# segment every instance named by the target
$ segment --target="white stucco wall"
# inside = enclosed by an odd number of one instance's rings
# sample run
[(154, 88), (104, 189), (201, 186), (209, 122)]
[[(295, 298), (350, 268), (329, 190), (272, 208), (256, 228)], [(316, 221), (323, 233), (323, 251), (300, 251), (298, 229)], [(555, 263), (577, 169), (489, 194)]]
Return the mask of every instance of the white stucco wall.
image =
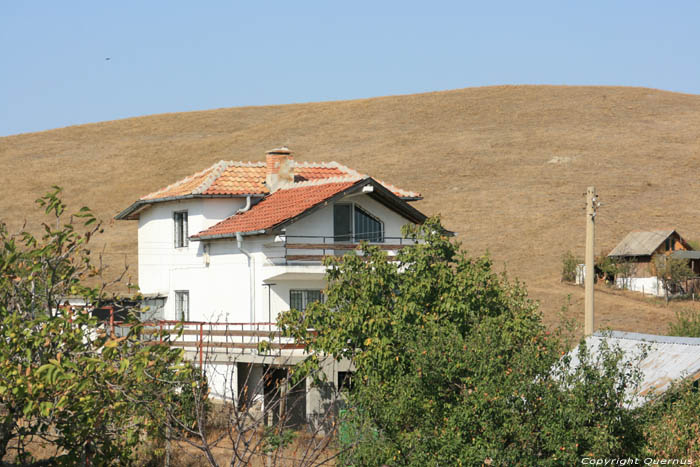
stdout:
[[(401, 237), (401, 227), (409, 222), (404, 217), (377, 201), (373, 199), (367, 194), (350, 195), (350, 196), (338, 201), (338, 203), (355, 203), (361, 207), (370, 214), (376, 217), (382, 221), (384, 225), (384, 233), (385, 237)], [(287, 235), (292, 236), (315, 235), (333, 237), (333, 203), (329, 203), (328, 205), (292, 224), (286, 228)]]
[[(214, 315), (219, 310), (211, 304), (207, 295), (191, 292), (201, 288), (202, 284), (226, 285), (222, 276), (205, 264), (205, 243), (190, 241), (187, 247), (174, 248), (174, 212), (187, 210), (188, 214), (188, 234), (191, 235), (209, 227), (233, 214), (245, 204), (244, 199), (193, 199), (155, 204), (141, 213), (139, 221), (138, 240), (139, 288), (143, 294), (161, 294), (167, 296), (164, 312), (165, 319), (175, 319), (174, 298), (174, 290), (190, 290), (190, 310), (201, 309), (210, 309), (209, 315)], [(222, 293), (232, 294), (231, 287), (220, 287)], [(200, 319), (192, 313), (190, 320)]]

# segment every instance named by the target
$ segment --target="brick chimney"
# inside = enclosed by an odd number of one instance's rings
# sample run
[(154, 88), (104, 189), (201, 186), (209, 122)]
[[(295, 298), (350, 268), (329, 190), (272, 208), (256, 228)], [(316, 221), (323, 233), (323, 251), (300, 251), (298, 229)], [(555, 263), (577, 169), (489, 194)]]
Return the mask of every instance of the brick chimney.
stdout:
[(271, 193), (276, 191), (282, 183), (294, 181), (294, 163), (291, 151), (286, 147), (282, 147), (271, 150), (266, 153), (266, 184)]

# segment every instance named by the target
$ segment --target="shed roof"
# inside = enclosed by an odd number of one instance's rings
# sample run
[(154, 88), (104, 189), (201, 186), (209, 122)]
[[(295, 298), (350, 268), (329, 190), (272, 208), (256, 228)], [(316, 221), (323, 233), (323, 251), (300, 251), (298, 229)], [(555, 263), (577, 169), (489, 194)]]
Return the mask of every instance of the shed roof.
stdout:
[[(673, 382), (688, 378), (695, 380), (700, 378), (700, 338), (651, 335), (616, 331), (610, 332), (597, 332), (593, 335), (586, 338), (586, 344), (592, 355), (596, 355), (600, 350), (601, 344), (605, 339), (611, 348), (619, 347), (624, 353), (626, 361), (633, 362), (643, 355), (645, 349), (647, 353), (640, 363), (642, 379), (635, 393), (631, 395), (630, 408), (638, 407), (668, 390)], [(578, 348), (572, 352), (571, 366), (575, 367), (578, 363)]]
[(700, 251), (692, 250), (677, 250), (670, 255), (675, 258), (688, 259), (700, 259)]
[(643, 256), (652, 255), (661, 244), (671, 235), (676, 231), (672, 229), (670, 230), (640, 231), (630, 232), (607, 256)]

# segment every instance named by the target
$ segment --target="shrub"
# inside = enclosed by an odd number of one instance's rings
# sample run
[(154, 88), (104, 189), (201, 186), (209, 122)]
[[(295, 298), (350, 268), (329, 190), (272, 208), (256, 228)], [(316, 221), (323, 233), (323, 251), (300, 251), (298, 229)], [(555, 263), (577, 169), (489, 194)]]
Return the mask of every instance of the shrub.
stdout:
[(576, 278), (577, 266), (583, 262), (580, 258), (574, 256), (572, 252), (569, 250), (562, 255), (562, 270), (561, 281), (566, 282), (575, 282)]
[(700, 312), (696, 310), (682, 310), (677, 312), (675, 321), (669, 324), (669, 333), (675, 336), (700, 337)]
[(62, 307), (65, 297), (79, 295), (90, 306), (97, 306), (104, 301), (103, 288), (86, 286), (82, 281), (87, 277), (100, 277), (101, 270), (92, 263), (87, 245), (92, 237), (101, 232), (100, 224), (86, 207), (66, 220), (65, 206), (58, 196), (60, 188), (38, 200), (51, 220), (43, 226), (43, 234), (38, 237), (27, 231), (13, 235), (0, 223), (0, 407), (0, 462), (12, 450), (15, 462), (30, 464), (35, 460), (30, 449), (32, 440), (41, 439), (52, 445), (51, 457), (41, 459), (42, 465), (73, 464), (83, 456), (96, 465), (116, 464), (127, 465), (135, 462), (135, 448), (144, 442), (144, 435), (157, 438), (165, 413), (171, 409), (159, 403), (173, 390), (183, 387), (169, 382), (186, 377), (186, 369), (180, 370), (183, 351), (163, 344), (150, 345), (142, 339), (143, 326), (130, 315), (130, 331), (121, 337), (108, 333), (89, 312)]
[(700, 394), (691, 382), (685, 382), (678, 385), (667, 392), (657, 406), (647, 408), (647, 422), (645, 430), (647, 455), (651, 457), (673, 459), (685, 459), (700, 460), (700, 421), (698, 417), (700, 410)]

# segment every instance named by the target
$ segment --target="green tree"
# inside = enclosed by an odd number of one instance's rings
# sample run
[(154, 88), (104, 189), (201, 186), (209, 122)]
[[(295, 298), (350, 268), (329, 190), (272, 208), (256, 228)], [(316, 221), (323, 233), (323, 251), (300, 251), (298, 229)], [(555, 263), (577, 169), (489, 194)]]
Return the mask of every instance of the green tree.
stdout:
[[(143, 340), (142, 327), (135, 319), (128, 333), (118, 337), (102, 326), (88, 312), (72, 311), (61, 302), (68, 296), (79, 296), (85, 299), (88, 307), (99, 306), (106, 297), (104, 284), (95, 287), (85, 286), (86, 279), (99, 277), (102, 270), (92, 262), (88, 245), (92, 237), (101, 232), (101, 226), (87, 207), (72, 216), (66, 216), (64, 203), (59, 198), (60, 188), (37, 200), (52, 221), (43, 225), (43, 233), (39, 238), (27, 231), (11, 235), (3, 223), (0, 227), (0, 405), (0, 460), (28, 464), (75, 464), (85, 458), (96, 464), (127, 464), (133, 461), (133, 453), (145, 435), (162, 438), (169, 404), (175, 404), (183, 391), (190, 390), (195, 379), (191, 367), (182, 361), (182, 351), (165, 345), (151, 345)], [(33, 459), (30, 448), (38, 441), (46, 442), (55, 448), (53, 456), (42, 459)]]
[(611, 280), (614, 286), (614, 279), (617, 275), (619, 271), (618, 262), (613, 258), (605, 254), (601, 254), (595, 258), (595, 267), (597, 271), (599, 280), (602, 280), (604, 283), (609, 284)]
[(682, 283), (695, 275), (687, 260), (682, 258), (677, 258), (667, 255), (655, 255), (653, 259), (654, 265), (658, 279), (661, 281), (664, 289), (666, 303), (669, 299), (669, 294), (678, 289), (682, 289)]
[(577, 257), (569, 250), (562, 255), (562, 265), (561, 282), (575, 282), (577, 274), (577, 268), (579, 264), (584, 263), (581, 259)]
[(675, 320), (669, 324), (669, 334), (675, 336), (700, 337), (700, 311), (692, 309), (685, 310), (681, 310), (676, 312)]
[(642, 410), (645, 429), (646, 445), (645, 456), (649, 457), (673, 459), (690, 459), (694, 462), (700, 461), (700, 420), (697, 415), (700, 411), (700, 394), (692, 381), (683, 381), (675, 385), (665, 393), (659, 401), (646, 407)]
[(489, 257), (470, 258), (446, 236), (438, 220), (432, 218), (420, 227), (408, 227), (404, 233), (419, 244), (402, 249), (395, 260), (376, 247), (364, 245), (363, 254), (329, 259), (327, 301), (310, 306), (303, 315), (292, 309), (279, 320), (288, 334), (297, 336), (309, 350), (351, 360), (356, 368), (353, 388), (347, 393), (350, 409), (343, 420), (355, 441), (345, 447), (343, 462), (354, 465), (418, 465), (545, 464), (556, 465), (578, 462), (582, 455), (628, 454), (639, 436), (624, 405), (628, 391), (639, 378), (633, 366), (623, 364), (620, 351), (608, 348), (594, 355), (581, 346), (579, 363), (572, 369), (561, 338), (546, 331), (538, 311), (522, 285), (494, 272)]

